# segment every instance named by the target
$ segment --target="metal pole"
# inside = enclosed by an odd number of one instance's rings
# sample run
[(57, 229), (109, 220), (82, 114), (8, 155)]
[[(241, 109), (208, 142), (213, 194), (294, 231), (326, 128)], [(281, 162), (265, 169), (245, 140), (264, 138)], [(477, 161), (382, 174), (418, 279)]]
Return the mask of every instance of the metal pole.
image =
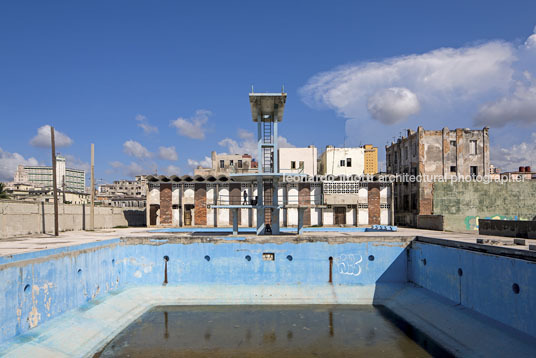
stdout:
[(90, 230), (94, 231), (94, 199), (95, 193), (94, 172), (94, 145), (92, 142), (91, 147), (91, 185), (91, 197), (90, 218)]
[(394, 207), (394, 183), (395, 182), (391, 181), (391, 185), (390, 187), (391, 191), (390, 210), (391, 218), (390, 223), (393, 227), (395, 223), (394, 212), (395, 208)]
[(56, 166), (55, 140), (54, 133), (54, 127), (50, 126), (51, 136), (51, 140), (52, 162), (52, 170), (53, 192), (54, 214), (54, 235), (57, 236), (59, 235), (58, 211), (57, 190)]

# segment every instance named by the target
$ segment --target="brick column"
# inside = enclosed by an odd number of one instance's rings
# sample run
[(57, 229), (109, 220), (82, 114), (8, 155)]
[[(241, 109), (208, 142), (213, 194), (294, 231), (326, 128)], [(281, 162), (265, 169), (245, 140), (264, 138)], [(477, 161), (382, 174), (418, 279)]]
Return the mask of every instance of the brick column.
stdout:
[(194, 221), (195, 225), (207, 225), (207, 219), (206, 196), (206, 184), (202, 183), (196, 183), (194, 187), (195, 190), (194, 195), (195, 210), (194, 217), (195, 215)]
[(380, 183), (368, 183), (368, 225), (380, 225)]
[(172, 183), (160, 183), (160, 225), (172, 225)]

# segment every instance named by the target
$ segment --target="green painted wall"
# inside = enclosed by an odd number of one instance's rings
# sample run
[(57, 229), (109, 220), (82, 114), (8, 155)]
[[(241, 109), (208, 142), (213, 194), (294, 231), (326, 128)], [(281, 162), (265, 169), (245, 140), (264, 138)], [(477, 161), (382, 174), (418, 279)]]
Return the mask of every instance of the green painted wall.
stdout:
[(433, 215), (444, 215), (444, 230), (459, 231), (478, 230), (478, 220), (486, 218), (508, 220), (532, 220), (536, 215), (536, 179), (523, 182), (493, 183), (486, 184), (475, 182), (434, 183), (433, 194)]

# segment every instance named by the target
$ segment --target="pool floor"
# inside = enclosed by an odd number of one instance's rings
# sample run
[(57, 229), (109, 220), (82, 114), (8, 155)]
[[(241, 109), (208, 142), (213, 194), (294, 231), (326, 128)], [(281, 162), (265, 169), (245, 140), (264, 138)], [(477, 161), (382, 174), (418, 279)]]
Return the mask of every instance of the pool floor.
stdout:
[(350, 305), (236, 306), (161, 306), (148, 311), (119, 334), (98, 353), (93, 357), (269, 357), (361, 357), (365, 356), (384, 357), (416, 357), (449, 356), (446, 352), (390, 314), (388, 310), (381, 307)]

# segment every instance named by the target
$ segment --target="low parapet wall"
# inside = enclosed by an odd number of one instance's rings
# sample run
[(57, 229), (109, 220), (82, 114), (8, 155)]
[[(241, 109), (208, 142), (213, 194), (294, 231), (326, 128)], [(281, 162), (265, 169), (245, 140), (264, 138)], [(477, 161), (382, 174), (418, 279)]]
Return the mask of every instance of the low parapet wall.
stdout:
[[(34, 202), (28, 202), (9, 200), (2, 200), (0, 203), (0, 239), (19, 236), (46, 233), (53, 233), (54, 227), (54, 209), (52, 203)], [(95, 229), (105, 229), (123, 226), (145, 226), (145, 209), (103, 207), (95, 206)], [(59, 231), (85, 230), (89, 228), (90, 214), (90, 205), (59, 204)]]
[(510, 237), (523, 238), (536, 238), (536, 221), (501, 220), (481, 219), (479, 221), (479, 235), (489, 235)]
[(421, 229), (434, 230), (444, 231), (444, 219), (442, 215), (418, 215), (417, 218), (417, 227)]

